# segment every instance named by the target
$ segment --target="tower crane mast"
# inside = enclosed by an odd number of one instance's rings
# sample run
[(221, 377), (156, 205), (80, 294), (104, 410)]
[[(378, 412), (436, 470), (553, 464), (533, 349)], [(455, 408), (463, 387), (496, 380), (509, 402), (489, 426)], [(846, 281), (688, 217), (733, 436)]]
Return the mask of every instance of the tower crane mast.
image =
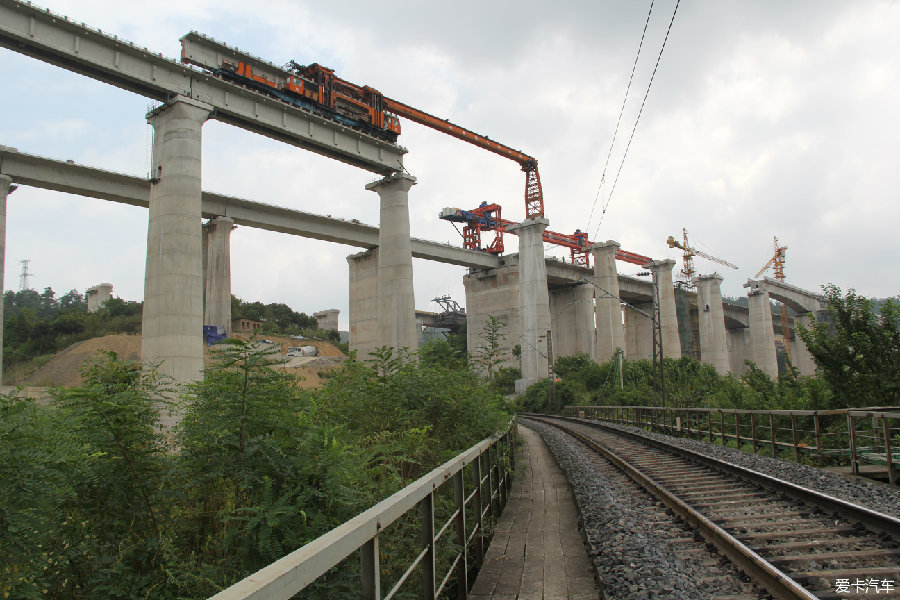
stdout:
[[(785, 281), (784, 268), (787, 246), (779, 246), (777, 236), (774, 236), (774, 254), (763, 267), (754, 277), (758, 279), (769, 267), (773, 267), (773, 273), (775, 278), (783, 282)], [(783, 347), (787, 358), (791, 358), (792, 354), (789, 327), (789, 319), (786, 306), (783, 302), (781, 305), (780, 317)]]
[(683, 228), (683, 242), (678, 242), (671, 234), (667, 239), (667, 243), (669, 247), (680, 248), (683, 252), (683, 267), (681, 272), (685, 277), (688, 282), (691, 282), (695, 273), (693, 265), (693, 256), (699, 256), (737, 270), (737, 266), (729, 262), (694, 248), (689, 245), (686, 228)]

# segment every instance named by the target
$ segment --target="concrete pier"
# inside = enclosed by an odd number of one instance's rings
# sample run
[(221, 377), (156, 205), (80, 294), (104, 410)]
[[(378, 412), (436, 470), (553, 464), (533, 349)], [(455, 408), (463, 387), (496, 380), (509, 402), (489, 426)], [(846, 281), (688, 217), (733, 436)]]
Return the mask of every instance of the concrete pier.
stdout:
[[(652, 320), (646, 316), (626, 306), (624, 311), (625, 317), (625, 352), (630, 360), (640, 360), (645, 359), (652, 360), (653, 354), (653, 343)], [(652, 314), (652, 304), (646, 303), (635, 306), (648, 314)]]
[(379, 308), (378, 279), (378, 248), (347, 256), (349, 270), (349, 346), (351, 351), (356, 351), (358, 360), (365, 360), (379, 345)]
[(111, 299), (113, 286), (111, 283), (101, 283), (86, 290), (84, 295), (87, 306), (87, 312), (91, 313), (99, 311), (105, 302)]
[(417, 351), (420, 335), (415, 322), (415, 308), (408, 200), (408, 192), (415, 183), (415, 178), (404, 173), (389, 176), (365, 186), (367, 190), (378, 192), (381, 201), (379, 237), (378, 270), (379, 324), (379, 345), (389, 345), (396, 349), (405, 347), (412, 351)]
[(503, 355), (501, 365), (506, 367), (521, 368), (519, 360), (513, 356), (512, 350), (518, 343), (521, 347), (522, 325), (518, 261), (518, 255), (503, 256), (504, 265), (494, 269), (474, 270), (463, 277), (466, 299), (467, 343), (470, 352), (475, 355), (484, 343), (482, 334), (484, 325), (491, 315), (506, 325), (500, 330), (503, 337), (501, 346)]
[(3, 367), (3, 326), (4, 318), (2, 297), (5, 293), (5, 289), (3, 284), (5, 271), (5, 239), (6, 223), (7, 199), (11, 187), (12, 181), (10, 177), (5, 175), (0, 175), (0, 383), (2, 383)]
[(616, 252), (620, 246), (617, 242), (611, 240), (606, 242), (594, 244), (591, 249), (594, 262), (594, 282), (606, 292), (595, 288), (596, 338), (594, 360), (598, 362), (605, 362), (614, 356), (617, 349), (626, 350), (625, 334), (622, 309), (619, 299), (619, 285), (615, 258)]
[(228, 217), (216, 217), (208, 222), (204, 228), (207, 238), (207, 248), (205, 276), (205, 293), (204, 324), (222, 326), (226, 327), (226, 335), (230, 336), (232, 332), (231, 321), (231, 282), (230, 259), (230, 239), (231, 233), (234, 228), (234, 220)]
[(339, 317), (340, 309), (328, 309), (326, 310), (317, 312), (313, 314), (313, 317), (317, 319), (317, 327), (321, 330), (337, 330), (339, 326)]
[(728, 373), (730, 367), (729, 362), (724, 313), (721, 291), (721, 284), (723, 277), (717, 274), (699, 276), (693, 280), (697, 286), (697, 299), (699, 315), (699, 333), (701, 358), (702, 362), (712, 365), (721, 376)]
[(810, 323), (814, 317), (814, 313), (803, 313), (794, 316), (794, 329), (795, 335), (792, 341), (792, 358), (793, 366), (797, 368), (801, 375), (810, 376), (815, 374), (816, 365), (806, 345), (800, 336), (799, 331), (799, 325), (809, 329)]
[(567, 356), (583, 353), (593, 356), (594, 333), (593, 286), (586, 284), (582, 284), (550, 290), (550, 300), (551, 322), (553, 334), (553, 347), (554, 357)]
[(764, 372), (773, 378), (778, 377), (778, 368), (770, 301), (768, 290), (758, 288), (751, 288), (749, 295), (749, 307), (751, 350), (751, 360)]
[(209, 106), (185, 97), (180, 97), (148, 114), (148, 122), (154, 127), (154, 136), (142, 332), (142, 360), (147, 363), (159, 363), (160, 374), (171, 376), (176, 382), (185, 383), (199, 379), (203, 367), (204, 351), (202, 335), (203, 313), (202, 298), (203, 294), (201, 244), (201, 127), (212, 111)]
[(666, 358), (679, 359), (682, 355), (675, 298), (673, 277), (672, 273), (675, 261), (671, 259), (652, 261), (647, 266), (653, 273), (659, 289), (660, 315), (660, 326), (662, 338), (663, 356)]
[(542, 235), (549, 223), (547, 219), (537, 218), (524, 221), (508, 228), (509, 232), (515, 232), (519, 238), (519, 279), (522, 326), (521, 353), (522, 382), (517, 384), (517, 388), (529, 385), (541, 378), (548, 376), (548, 350), (546, 336), (551, 327), (549, 296)]

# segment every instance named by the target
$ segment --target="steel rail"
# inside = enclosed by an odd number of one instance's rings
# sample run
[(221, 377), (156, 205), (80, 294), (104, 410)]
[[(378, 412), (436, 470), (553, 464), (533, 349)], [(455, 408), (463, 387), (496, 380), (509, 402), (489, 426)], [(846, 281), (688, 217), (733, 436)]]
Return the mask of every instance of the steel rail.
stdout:
[(639, 469), (584, 435), (569, 429), (555, 421), (529, 415), (528, 418), (553, 426), (574, 437), (604, 457), (687, 522), (698, 529), (703, 537), (762, 587), (775, 597), (784, 600), (817, 600), (817, 598), (780, 570), (730, 534), (657, 483)]
[(768, 490), (789, 496), (793, 499), (821, 509), (826, 512), (839, 514), (850, 520), (858, 522), (870, 529), (888, 534), (900, 540), (900, 519), (796, 484), (773, 476), (731, 463), (725, 462), (685, 448), (676, 447), (638, 433), (607, 427), (597, 423), (586, 422), (571, 418), (563, 417), (565, 420), (600, 429), (608, 430), (650, 446), (670, 452), (741, 479), (750, 481)]

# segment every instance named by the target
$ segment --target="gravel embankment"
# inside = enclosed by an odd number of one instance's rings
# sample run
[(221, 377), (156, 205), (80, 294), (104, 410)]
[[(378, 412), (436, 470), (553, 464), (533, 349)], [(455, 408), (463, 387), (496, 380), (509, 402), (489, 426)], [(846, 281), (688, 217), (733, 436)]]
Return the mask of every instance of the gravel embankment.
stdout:
[[(749, 584), (742, 583), (731, 566), (696, 550), (705, 546), (699, 539), (685, 543), (685, 538), (692, 538), (694, 534), (686, 523), (673, 524), (673, 516), (654, 498), (634, 485), (628, 478), (581, 444), (552, 427), (523, 419), (522, 424), (532, 428), (540, 434), (568, 478), (580, 510), (591, 559), (601, 578), (600, 585), (609, 600), (637, 600), (660, 598), (675, 600), (694, 600), (732, 592), (751, 591)], [(685, 553), (686, 544), (695, 551)]]
[(877, 482), (838, 474), (786, 460), (768, 458), (706, 442), (675, 437), (649, 432), (629, 426), (604, 423), (604, 425), (622, 430), (640, 433), (667, 443), (766, 474), (886, 514), (900, 518), (900, 488), (893, 487)]

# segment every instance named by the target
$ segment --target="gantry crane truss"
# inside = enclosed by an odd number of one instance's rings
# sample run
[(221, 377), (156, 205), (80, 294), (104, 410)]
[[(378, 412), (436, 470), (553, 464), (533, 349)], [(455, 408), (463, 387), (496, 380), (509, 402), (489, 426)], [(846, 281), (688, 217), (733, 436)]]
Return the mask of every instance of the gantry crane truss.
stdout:
[[(517, 223), (501, 217), (501, 205), (482, 202), (478, 208), (467, 210), (455, 208), (445, 208), (440, 214), (440, 219), (464, 224), (462, 234), (465, 248), (497, 254), (504, 252), (503, 233), (514, 233), (507, 228)], [(573, 264), (589, 267), (590, 248), (593, 244), (588, 238), (588, 234), (577, 229), (573, 235), (546, 230), (542, 233), (544, 242), (569, 248)], [(652, 261), (650, 257), (620, 249), (616, 253), (616, 259), (633, 264), (644, 265)], [(482, 233), (494, 232), (493, 238), (487, 245), (483, 244)]]

